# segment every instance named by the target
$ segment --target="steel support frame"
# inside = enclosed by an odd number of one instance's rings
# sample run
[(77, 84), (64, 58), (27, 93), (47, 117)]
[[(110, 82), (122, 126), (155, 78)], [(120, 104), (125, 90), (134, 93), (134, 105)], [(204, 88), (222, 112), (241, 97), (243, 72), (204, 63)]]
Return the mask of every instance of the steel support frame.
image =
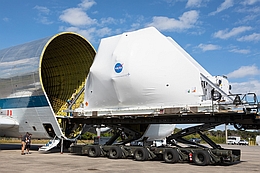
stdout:
[(147, 115), (122, 116), (116, 116), (108, 117), (104, 116), (100, 117), (83, 117), (83, 116), (72, 118), (71, 121), (80, 124), (103, 125), (114, 125), (121, 124), (119, 125), (128, 124), (191, 124), (210, 123), (227, 124), (229, 123), (233, 125), (237, 124), (241, 125), (244, 129), (260, 129), (260, 120), (258, 114), (236, 113), (219, 113), (209, 114), (197, 113), (176, 114), (162, 114), (157, 116), (151, 115), (147, 116)]

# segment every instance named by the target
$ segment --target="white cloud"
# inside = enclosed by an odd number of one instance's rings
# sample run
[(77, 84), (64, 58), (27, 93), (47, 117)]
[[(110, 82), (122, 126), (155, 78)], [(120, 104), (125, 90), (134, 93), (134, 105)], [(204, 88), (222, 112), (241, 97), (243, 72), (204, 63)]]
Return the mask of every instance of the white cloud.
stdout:
[(73, 27), (60, 27), (59, 30), (64, 31), (71, 32), (75, 32), (85, 37), (90, 43), (95, 44), (93, 43), (98, 43), (99, 40), (98, 39), (103, 37), (106, 36), (110, 35), (114, 33), (110, 28), (106, 27), (98, 29), (96, 27), (92, 27), (87, 29), (85, 28), (83, 29), (79, 27), (71, 26)]
[(199, 44), (198, 47), (202, 49), (203, 52), (207, 51), (220, 49), (221, 47), (217, 45), (209, 44)]
[[(134, 19), (134, 23), (131, 24), (131, 28), (127, 30), (129, 31), (133, 31), (144, 27), (144, 25), (143, 25), (145, 22), (145, 17), (141, 15), (138, 16)], [(122, 20), (122, 23), (125, 23), (126, 21), (127, 20)]]
[(250, 41), (248, 42), (252, 41), (255, 41), (256, 42), (260, 40), (260, 33), (253, 33), (253, 34), (245, 36), (243, 36), (237, 39), (239, 41)]
[(239, 19), (239, 21), (234, 24), (245, 24), (250, 22), (257, 18), (259, 16), (256, 14), (252, 14), (248, 15), (241, 19)]
[(259, 98), (260, 94), (260, 81), (256, 80), (252, 80), (248, 81), (239, 83), (232, 82), (230, 83), (232, 87), (231, 93), (232, 92), (234, 94), (243, 94), (251, 92), (255, 93)]
[(158, 29), (162, 31), (166, 31), (181, 30), (190, 28), (194, 26), (194, 25), (197, 21), (199, 17), (199, 13), (195, 10), (193, 10), (183, 13), (183, 15), (178, 18), (180, 19), (177, 20), (173, 18), (164, 17), (160, 16), (157, 16), (153, 17), (153, 22), (147, 25), (148, 26), (154, 26)]
[(187, 5), (186, 3), (186, 8), (196, 7), (200, 7), (202, 2), (202, 0), (188, 0)]
[(216, 11), (210, 13), (209, 15), (214, 15), (220, 12), (229, 8), (233, 6), (234, 4), (233, 0), (225, 0), (217, 9)]
[(116, 30), (112, 30), (108, 27), (105, 26), (112, 24), (119, 24), (123, 22), (122, 20), (118, 20), (111, 17), (103, 18), (102, 17), (99, 21), (88, 16), (88, 15), (86, 11), (94, 5), (97, 3), (93, 0), (82, 0), (82, 2), (76, 6), (79, 6), (75, 8), (69, 8), (63, 11), (61, 15), (59, 16), (60, 20), (69, 24), (71, 26), (60, 26), (59, 29), (61, 31), (66, 31), (75, 32), (80, 34), (86, 38), (93, 44), (99, 42), (99, 39), (105, 36), (107, 36), (115, 33)]
[(3, 21), (8, 22), (9, 20), (9, 18), (5, 17), (4, 16)]
[(256, 65), (251, 65), (253, 66), (243, 66), (236, 70), (228, 74), (227, 73), (228, 78), (242, 78), (246, 76), (253, 76), (260, 75), (260, 71)]
[[(117, 24), (118, 21), (115, 19), (111, 17), (107, 17), (109, 18), (101, 18), (99, 23), (103, 24), (101, 25), (112, 24)], [(120, 21), (119, 20), (119, 22), (120, 22)]]
[(250, 15), (254, 14), (259, 15), (260, 9), (260, 7), (256, 5), (254, 6), (246, 6), (242, 8), (242, 7), (238, 9), (234, 10), (239, 13), (243, 13), (252, 14)]
[(91, 42), (93, 41), (94, 43), (94, 39), (93, 36), (96, 30), (96, 28), (81, 29), (78, 27), (74, 27), (74, 26), (72, 27), (60, 27), (59, 30), (64, 31), (71, 32), (75, 32), (83, 36)]
[(84, 9), (78, 8), (70, 8), (63, 11), (59, 18), (63, 21), (70, 24), (70, 25), (77, 26), (82, 26), (91, 25), (96, 23), (96, 21), (95, 19), (91, 19), (83, 10)]
[(102, 38), (103, 37), (109, 35), (111, 35), (112, 31), (110, 28), (106, 27), (96, 30), (96, 34), (100, 37)]
[(46, 7), (36, 5), (33, 9), (35, 9), (42, 13), (47, 14), (49, 14), (50, 10)]
[(228, 31), (228, 29), (218, 31), (213, 34), (214, 37), (217, 38), (223, 39), (227, 39), (231, 37), (235, 36), (241, 33), (252, 29), (252, 27), (246, 26), (241, 26), (239, 27), (233, 28), (232, 30)]
[(240, 4), (247, 5), (252, 5), (258, 2), (260, 2), (260, 0), (245, 0)]
[(43, 16), (37, 19), (40, 23), (48, 25), (54, 23), (48, 19), (48, 17)]
[(247, 54), (251, 52), (250, 50), (246, 49), (233, 49), (231, 50), (229, 51), (231, 52), (244, 54)]
[(33, 9), (36, 9), (38, 12), (38, 16), (37, 14), (36, 20), (40, 23), (48, 25), (53, 23), (52, 20), (51, 22), (47, 16), (50, 14), (50, 10), (46, 7), (36, 5)]
[(79, 4), (79, 7), (86, 9), (88, 9), (92, 7), (92, 6), (96, 4), (97, 3), (93, 0), (82, 0), (82, 3)]
[(96, 19), (93, 19), (87, 15), (86, 10), (87, 10), (97, 3), (93, 0), (82, 0), (82, 1), (78, 6), (77, 8), (69, 8), (63, 11), (61, 15), (59, 17), (60, 20), (64, 22), (68, 23), (73, 26), (89, 26), (97, 23)]

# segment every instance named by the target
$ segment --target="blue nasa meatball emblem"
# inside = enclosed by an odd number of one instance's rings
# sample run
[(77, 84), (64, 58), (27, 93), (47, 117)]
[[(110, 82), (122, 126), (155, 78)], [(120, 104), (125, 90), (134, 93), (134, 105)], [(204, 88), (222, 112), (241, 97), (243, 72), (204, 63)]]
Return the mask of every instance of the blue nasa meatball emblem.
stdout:
[(116, 63), (115, 67), (114, 68), (115, 72), (118, 73), (122, 72), (123, 68), (123, 65), (120, 63)]

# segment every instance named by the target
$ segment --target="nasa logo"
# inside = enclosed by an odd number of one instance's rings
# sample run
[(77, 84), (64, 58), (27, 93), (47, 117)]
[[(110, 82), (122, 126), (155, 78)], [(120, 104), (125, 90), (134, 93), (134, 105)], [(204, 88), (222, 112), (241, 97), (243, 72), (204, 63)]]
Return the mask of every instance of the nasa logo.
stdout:
[(116, 73), (120, 73), (123, 69), (123, 65), (120, 63), (116, 63), (115, 67), (114, 68)]

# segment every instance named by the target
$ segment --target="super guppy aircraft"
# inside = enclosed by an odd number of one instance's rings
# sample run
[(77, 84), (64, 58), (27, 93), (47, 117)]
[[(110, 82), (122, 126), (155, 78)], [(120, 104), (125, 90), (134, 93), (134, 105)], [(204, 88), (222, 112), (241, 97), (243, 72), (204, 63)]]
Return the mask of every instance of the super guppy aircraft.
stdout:
[(65, 115), (61, 110), (66, 109), (66, 102), (76, 90), (80, 90), (84, 86), (85, 80), (96, 53), (91, 44), (83, 37), (78, 34), (69, 32), (65, 32), (47, 38), (0, 50), (0, 136), (19, 137), (27, 132), (31, 132), (34, 138), (50, 138), (55, 136), (67, 138), (64, 132), (60, 127), (64, 121), (58, 122), (55, 115)]

